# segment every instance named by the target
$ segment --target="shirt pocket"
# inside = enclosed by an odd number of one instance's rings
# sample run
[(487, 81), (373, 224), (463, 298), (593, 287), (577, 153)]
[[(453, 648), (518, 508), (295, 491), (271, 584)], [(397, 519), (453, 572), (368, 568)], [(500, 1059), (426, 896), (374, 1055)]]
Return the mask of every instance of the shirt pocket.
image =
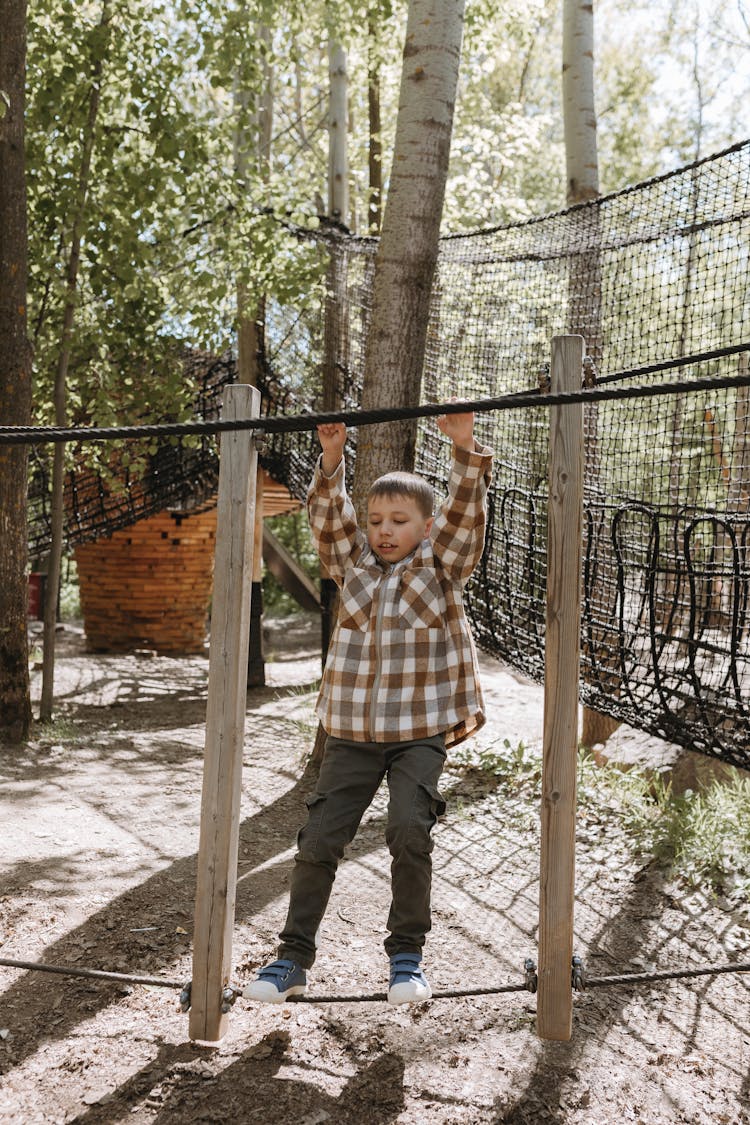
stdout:
[(446, 614), (445, 596), (440, 582), (435, 572), (427, 567), (404, 571), (402, 577), (399, 604), (399, 615), (402, 628), (419, 629), (432, 629), (442, 627)]
[(355, 568), (348, 571), (340, 594), (338, 621), (339, 627), (352, 630), (362, 630), (366, 628), (370, 620), (374, 580), (371, 570), (364, 568)]

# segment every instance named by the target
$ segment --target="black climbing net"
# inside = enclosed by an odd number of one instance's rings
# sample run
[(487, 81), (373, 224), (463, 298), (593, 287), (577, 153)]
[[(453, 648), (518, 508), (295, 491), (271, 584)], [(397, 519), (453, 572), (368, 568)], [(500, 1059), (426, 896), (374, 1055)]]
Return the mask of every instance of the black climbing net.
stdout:
[[(676, 172), (599, 200), (523, 224), (442, 239), (432, 299), (422, 391), (422, 401), (492, 398), (540, 387), (553, 335), (571, 332), (583, 334), (600, 384), (611, 390), (612, 398), (586, 405), (582, 699), (588, 706), (665, 739), (746, 768), (750, 761), (750, 604), (750, 388), (746, 385), (690, 389), (689, 382), (747, 375), (750, 351), (750, 141)], [(546, 561), (548, 410), (541, 405), (479, 414), (477, 436), (496, 451), (486, 553), (468, 589), (468, 609), (479, 645), (535, 679), (543, 676)], [(267, 303), (261, 352), (263, 412), (267, 417), (324, 409), (351, 410), (360, 402), (377, 242), (333, 231), (299, 232), (301, 250), (319, 256), (318, 282), (300, 304)], [(209, 502), (217, 481), (215, 439), (172, 439), (149, 453), (146, 475), (128, 475), (109, 454), (109, 473), (70, 472), (67, 487), (68, 534), (71, 542), (92, 538), (166, 507), (192, 508)], [(272, 432), (262, 459), (270, 474), (302, 499), (318, 449), (314, 433)], [(216, 418), (222, 387), (236, 377), (233, 360), (197, 356), (185, 361), (197, 389), (196, 416)], [(420, 422), (417, 469), (441, 488), (446, 478), (449, 449), (432, 422)], [(48, 536), (42, 456), (38, 451), (30, 545), (38, 551)], [(689, 383), (682, 393), (629, 399), (617, 394), (634, 383), (654, 386), (672, 380)]]
[[(442, 239), (433, 293), (421, 400), (496, 397), (538, 386), (556, 333), (581, 333), (602, 385), (616, 393), (620, 387), (748, 374), (750, 336), (750, 148), (750, 141), (695, 165), (606, 198), (523, 224)], [(747, 768), (750, 763), (750, 388), (743, 386), (586, 405), (582, 699), (588, 706), (663, 738)], [(548, 411), (544, 406), (479, 414), (477, 436), (496, 450), (486, 553), (468, 589), (468, 607), (478, 644), (536, 680), (543, 677), (546, 562)], [(266, 317), (266, 361), (277, 382), (292, 388), (312, 370), (328, 372), (328, 401), (345, 410), (359, 403), (377, 243), (331, 234), (326, 241), (329, 257), (318, 300), (302, 311), (271, 304)], [(448, 447), (432, 422), (421, 422), (417, 468), (440, 488), (445, 482)], [(283, 471), (297, 438), (271, 434), (274, 463)], [(290, 470), (285, 479), (302, 496), (310, 473), (307, 460), (300, 479)]]

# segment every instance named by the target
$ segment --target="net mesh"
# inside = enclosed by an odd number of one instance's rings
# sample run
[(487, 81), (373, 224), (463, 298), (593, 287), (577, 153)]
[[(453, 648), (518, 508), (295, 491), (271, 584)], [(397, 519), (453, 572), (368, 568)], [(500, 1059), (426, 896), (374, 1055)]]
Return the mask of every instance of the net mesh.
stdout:
[[(662, 738), (746, 768), (750, 763), (750, 604), (750, 394), (746, 386), (618, 401), (616, 388), (637, 375), (639, 383), (748, 373), (748, 350), (735, 350), (750, 339), (750, 141), (682, 170), (605, 198), (524, 224), (441, 239), (427, 338), (422, 401), (491, 397), (539, 386), (554, 334), (581, 333), (601, 383), (611, 384), (613, 399), (586, 406), (582, 700), (590, 707)], [(536, 680), (543, 676), (546, 560), (548, 409), (533, 407), (478, 415), (476, 436), (496, 453), (485, 555), (467, 590), (468, 610), (479, 645)], [(351, 408), (360, 402), (377, 242), (331, 232), (298, 235), (319, 254), (319, 279), (300, 306), (267, 302), (262, 361), (263, 414)], [(95, 474), (69, 474), (67, 500), (70, 541), (93, 537), (163, 507), (207, 503), (217, 480), (213, 441), (160, 445), (141, 481), (119, 475), (117, 489)], [(270, 434), (263, 467), (302, 499), (317, 451), (314, 434)], [(197, 381), (197, 416), (216, 417), (221, 387), (235, 377), (232, 361), (196, 358), (188, 374)], [(420, 424), (417, 469), (441, 489), (447, 476), (448, 447), (433, 423)], [(31, 549), (39, 549), (47, 536), (43, 474), (39, 473)], [(727, 353), (667, 371), (669, 362), (712, 351)]]

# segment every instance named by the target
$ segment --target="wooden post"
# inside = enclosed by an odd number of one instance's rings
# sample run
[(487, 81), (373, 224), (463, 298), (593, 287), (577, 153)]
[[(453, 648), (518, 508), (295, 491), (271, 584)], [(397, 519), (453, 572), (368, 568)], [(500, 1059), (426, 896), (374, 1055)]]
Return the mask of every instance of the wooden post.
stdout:
[[(572, 999), (571, 968), (573, 948), (578, 691), (580, 650), (583, 447), (583, 406), (578, 404), (550, 408), (550, 448), (544, 722), (542, 779), (539, 952), (537, 1030), (540, 1038), (567, 1041), (572, 1034)], [(580, 390), (584, 345), (581, 335), (556, 336), (552, 341), (551, 393)]]
[[(193, 967), (189, 1032), (191, 1039), (212, 1042), (220, 1040), (226, 1032), (226, 1016), (221, 1013), (222, 992), (230, 980), (235, 900), (246, 692), (257, 456), (250, 431), (224, 432), (221, 439), (213, 602), (212, 607), (204, 770), (195, 908)], [(252, 386), (237, 384), (224, 390), (223, 419), (258, 417), (261, 393)]]

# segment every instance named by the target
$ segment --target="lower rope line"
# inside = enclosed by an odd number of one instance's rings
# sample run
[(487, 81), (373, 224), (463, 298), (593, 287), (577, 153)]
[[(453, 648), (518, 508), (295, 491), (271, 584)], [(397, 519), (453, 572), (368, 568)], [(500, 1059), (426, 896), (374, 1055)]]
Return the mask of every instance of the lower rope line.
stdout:
[(750, 963), (698, 968), (694, 969), (651, 971), (639, 973), (586, 978), (586, 988), (593, 987), (607, 987), (681, 979), (688, 979), (730, 973), (741, 973), (750, 972)]
[[(739, 973), (750, 972), (750, 963), (746, 963), (696, 969), (669, 970), (596, 977), (586, 977), (583, 992), (589, 988), (604, 987), (614, 987), (681, 979), (688, 979), (730, 973)], [(493, 987), (466, 989), (453, 989), (434, 991), (430, 999), (435, 1000), (479, 996), (487, 996), (518, 992), (530, 991), (526, 983)], [(355, 1003), (384, 1001), (388, 999), (386, 993), (375, 993), (344, 996), (329, 995), (317, 996), (303, 995), (289, 998), (289, 1003)]]
[[(681, 979), (692, 979), (729, 973), (750, 973), (750, 962), (689, 969), (653, 971), (596, 977), (586, 977), (583, 991), (593, 988), (616, 987)], [(0, 957), (0, 966), (126, 984), (138, 984), (185, 991), (185, 982), (150, 976), (52, 965)], [(529, 991), (528, 982), (481, 988), (458, 988), (433, 991), (432, 1000), (463, 998), (497, 995)], [(383, 1002), (387, 1000), (387, 992), (344, 995), (304, 995), (289, 998), (288, 1003), (322, 1004)], [(238, 998), (242, 990), (231, 986), (228, 990)]]
[(0, 966), (51, 973), (61, 975), (111, 981), (127, 984), (140, 984), (175, 989), (183, 989), (185, 981), (175, 981), (160, 977), (111, 972), (100, 970), (50, 965), (7, 958), (0, 958)]
[[(301, 995), (289, 998), (288, 1003), (306, 1003), (311, 1004), (334, 1003), (358, 1003), (387, 1001), (387, 993), (382, 992), (367, 994), (337, 995)], [(523, 983), (484, 988), (439, 990), (432, 992), (431, 1000), (489, 995), (528, 991), (527, 985)]]

